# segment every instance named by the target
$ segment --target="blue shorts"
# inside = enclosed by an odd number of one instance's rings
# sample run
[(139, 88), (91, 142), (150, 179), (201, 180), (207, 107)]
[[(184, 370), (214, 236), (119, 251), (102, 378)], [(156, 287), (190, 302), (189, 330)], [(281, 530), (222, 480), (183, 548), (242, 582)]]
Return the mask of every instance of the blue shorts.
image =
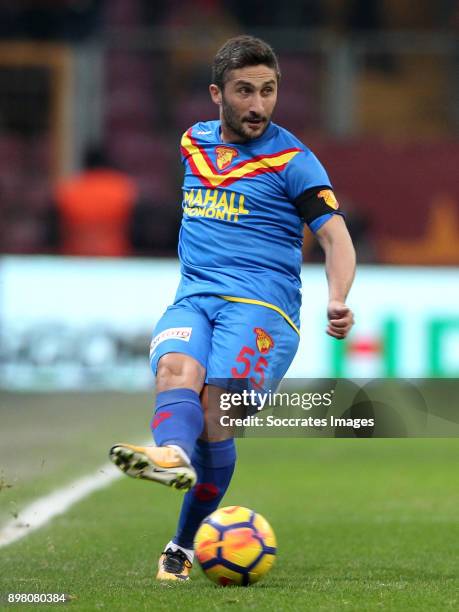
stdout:
[(271, 381), (279, 381), (283, 378), (295, 355), (299, 344), (299, 335), (281, 314), (270, 308), (261, 305), (230, 301), (214, 296), (200, 295), (182, 299), (177, 303), (169, 306), (155, 328), (150, 349), (150, 364), (155, 375), (159, 359), (166, 353), (176, 352), (192, 356), (206, 368), (206, 381), (215, 384), (214, 379), (248, 380), (251, 387), (264, 390), (272, 387)]

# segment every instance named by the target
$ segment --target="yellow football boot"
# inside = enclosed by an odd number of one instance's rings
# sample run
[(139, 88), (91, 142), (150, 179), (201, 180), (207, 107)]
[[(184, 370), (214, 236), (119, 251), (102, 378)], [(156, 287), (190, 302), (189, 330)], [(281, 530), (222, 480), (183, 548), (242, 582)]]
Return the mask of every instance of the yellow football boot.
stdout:
[(132, 477), (156, 482), (185, 491), (190, 489), (196, 482), (196, 473), (193, 467), (189, 465), (177, 450), (173, 447), (139, 446), (121, 443), (113, 446), (108, 453), (112, 462), (126, 474)]
[(163, 581), (167, 580), (178, 581), (186, 581), (190, 579), (189, 574), (192, 568), (192, 564), (185, 553), (181, 550), (173, 551), (170, 547), (162, 553), (158, 563), (158, 571), (156, 579)]

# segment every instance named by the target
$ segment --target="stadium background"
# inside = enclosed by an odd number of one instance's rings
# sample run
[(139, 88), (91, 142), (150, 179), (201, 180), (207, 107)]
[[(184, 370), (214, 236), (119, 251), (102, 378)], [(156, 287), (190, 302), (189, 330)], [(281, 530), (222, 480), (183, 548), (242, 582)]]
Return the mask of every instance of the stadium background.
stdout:
[[(1, 2), (0, 6), (0, 416), (0, 523), (19, 517), (26, 503), (96, 468), (104, 461), (106, 448), (119, 437), (142, 440), (148, 432), (152, 381), (146, 357), (151, 330), (173, 293), (178, 273), (175, 255), (179, 221), (181, 167), (177, 148), (181, 133), (195, 121), (217, 115), (208, 98), (209, 66), (216, 49), (229, 36), (247, 31), (267, 39), (279, 55), (283, 76), (275, 119), (305, 141), (326, 165), (349, 221), (361, 266), (350, 301), (359, 322), (349, 341), (341, 345), (324, 336), (325, 283), (320, 253), (306, 234), (303, 277), (309, 314), (293, 376), (457, 376), (459, 372), (459, 181), (458, 3), (454, 0), (291, 1), (287, 3), (223, 0), (152, 2), (138, 0)], [(255, 440), (240, 447), (240, 468), (227, 501), (256, 507), (272, 521), (285, 551), (297, 539), (308, 546), (300, 555), (309, 576), (296, 596), (313, 609), (356, 605), (363, 591), (372, 605), (419, 609), (454, 608), (452, 530), (457, 528), (457, 490), (452, 486), (458, 449), (455, 441), (336, 441), (276, 442), (302, 466), (306, 456), (312, 468), (289, 503), (289, 516), (309, 516), (286, 525), (274, 488), (263, 485), (272, 469), (280, 481), (283, 463), (275, 464), (268, 447)], [(104, 580), (102, 563), (112, 564), (111, 581), (136, 560), (130, 542), (139, 540), (144, 559), (163, 544), (173, 526), (173, 511), (162, 532), (151, 534), (150, 519), (162, 520), (160, 505), (170, 508), (169, 491), (155, 493), (155, 508), (148, 510), (147, 491), (110, 514), (99, 532), (94, 517), (116, 504), (121, 495), (135, 497), (128, 481), (96, 495), (40, 532), (0, 551), (9, 563), (2, 590), (62, 588), (80, 598), (88, 610), (96, 602), (117, 605)], [(130, 256), (116, 259), (62, 257), (59, 248), (48, 243), (48, 215), (57, 181), (80, 170), (83, 151), (93, 142), (103, 143), (115, 164), (137, 181), (146, 210), (143, 242), (131, 244)], [(141, 561), (140, 578), (124, 582), (117, 593), (128, 610), (130, 595), (147, 602), (151, 559)], [(276, 591), (266, 594), (287, 610), (289, 579), (299, 569), (284, 557), (272, 579)], [(83, 565), (98, 556), (93, 589), (88, 589)], [(130, 502), (138, 513), (138, 525), (125, 528)], [(72, 579), (66, 583), (58, 574), (55, 564), (67, 564)], [(422, 573), (433, 555), (439, 568), (437, 575)], [(101, 540), (102, 552), (91, 549), (91, 538)], [(377, 565), (379, 582), (372, 584), (371, 569)], [(289, 500), (288, 480), (278, 490)], [(68, 526), (79, 531), (77, 539), (68, 538)], [(420, 550), (416, 546), (421, 533), (428, 534)], [(156, 593), (165, 610), (171, 601)], [(120, 549), (126, 557), (112, 563)], [(394, 551), (402, 556), (392, 568)], [(331, 525), (337, 538), (328, 538)]]

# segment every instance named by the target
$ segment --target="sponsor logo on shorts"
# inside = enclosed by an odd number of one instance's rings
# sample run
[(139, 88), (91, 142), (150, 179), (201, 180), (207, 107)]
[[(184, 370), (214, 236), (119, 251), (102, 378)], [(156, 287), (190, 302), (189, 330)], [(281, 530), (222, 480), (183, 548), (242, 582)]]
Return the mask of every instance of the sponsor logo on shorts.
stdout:
[(177, 340), (181, 340), (189, 343), (192, 331), (192, 327), (177, 327), (175, 328), (169, 328), (161, 332), (154, 337), (151, 343), (150, 348), (150, 357), (152, 357), (154, 352), (158, 345), (166, 340), (172, 339)]
[(340, 207), (332, 190), (326, 189), (328, 190), (321, 190), (317, 195), (318, 198), (322, 198), (328, 206), (336, 210)]
[(256, 335), (256, 344), (259, 352), (263, 354), (267, 354), (274, 346), (274, 342), (272, 338), (269, 333), (261, 328), (257, 327), (253, 330)]

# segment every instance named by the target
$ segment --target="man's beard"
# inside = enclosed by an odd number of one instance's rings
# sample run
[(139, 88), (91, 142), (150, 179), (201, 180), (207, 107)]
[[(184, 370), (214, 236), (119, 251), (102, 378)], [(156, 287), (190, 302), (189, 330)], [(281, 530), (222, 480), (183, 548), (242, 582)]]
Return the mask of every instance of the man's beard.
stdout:
[[(271, 117), (263, 116), (253, 113), (249, 113), (241, 119), (239, 119), (236, 113), (231, 105), (227, 103), (224, 97), (222, 97), (222, 114), (224, 122), (229, 129), (237, 136), (244, 140), (249, 140), (258, 138), (264, 134), (269, 124)], [(245, 127), (244, 122), (249, 119), (260, 120), (264, 121), (262, 122), (263, 128), (261, 132), (255, 134)]]

